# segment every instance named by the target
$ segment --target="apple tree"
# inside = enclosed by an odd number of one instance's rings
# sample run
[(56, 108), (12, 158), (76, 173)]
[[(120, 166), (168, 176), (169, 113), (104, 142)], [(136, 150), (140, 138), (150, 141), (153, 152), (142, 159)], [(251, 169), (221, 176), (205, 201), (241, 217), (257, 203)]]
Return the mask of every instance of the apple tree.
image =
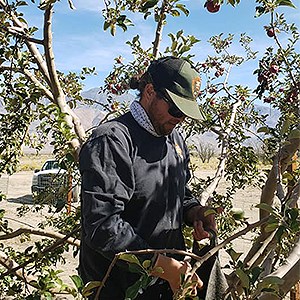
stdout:
[[(203, 81), (199, 101), (206, 121), (198, 122), (189, 119), (181, 128), (190, 144), (194, 137), (205, 132), (211, 132), (216, 135), (219, 151), (219, 161), (214, 177), (201, 180), (197, 177), (197, 166), (191, 165), (194, 176), (191, 181), (191, 188), (202, 204), (211, 205), (213, 214), (222, 206), (222, 212), (217, 215), (221, 243), (211, 251), (211, 255), (222, 248), (226, 249), (231, 258), (229, 271), (227, 275), (228, 287), (226, 294), (234, 299), (280, 299), (289, 292), (299, 279), (299, 234), (300, 230), (299, 201), (299, 168), (295, 167), (299, 161), (300, 128), (299, 123), (300, 56), (297, 50), (299, 39), (298, 30), (294, 24), (289, 24), (284, 15), (276, 11), (282, 6), (295, 7), (291, 0), (256, 0), (257, 17), (268, 14), (270, 21), (263, 29), (270, 40), (270, 45), (258, 61), (254, 74), (248, 74), (257, 78), (257, 86), (253, 92), (250, 87), (230, 83), (230, 73), (250, 60), (256, 60), (257, 53), (251, 50), (252, 38), (244, 34), (238, 37), (233, 34), (226, 36), (222, 34), (211, 37), (209, 43), (214, 51), (214, 55), (208, 55), (204, 61), (197, 61), (194, 51), (200, 37), (184, 34), (183, 30), (168, 33), (168, 46), (161, 51), (162, 31), (168, 28), (168, 19), (174, 17), (188, 17), (189, 11), (185, 2), (177, 0), (124, 0), (110, 1), (104, 0), (103, 27), (113, 35), (119, 34), (118, 29), (125, 31), (133, 24), (130, 18), (133, 14), (141, 14), (146, 20), (152, 18), (155, 30), (152, 47), (144, 48), (137, 34), (127, 43), (132, 53), (132, 61), (127, 61), (117, 56), (113, 67), (100, 90), (107, 95), (106, 120), (126, 109), (118, 100), (117, 96), (128, 92), (130, 78), (145, 71), (150, 61), (163, 55), (174, 55), (191, 61), (199, 71)], [(77, 167), (78, 152), (87, 135), (73, 109), (80, 103), (91, 104), (81, 96), (82, 82), (87, 75), (95, 73), (95, 68), (83, 68), (79, 74), (71, 72), (65, 74), (56, 69), (53, 49), (52, 21), (56, 0), (42, 0), (37, 8), (44, 16), (43, 28), (39, 31), (28, 23), (22, 12), (22, 6), (27, 5), (27, 1), (12, 1), (0, 0), (0, 71), (0, 99), (6, 112), (0, 114), (1, 138), (0, 174), (16, 172), (23, 145), (29, 145), (39, 151), (50, 134), (56, 156), (70, 173)], [(62, 283), (55, 266), (61, 259), (61, 254), (74, 246), (74, 254), (78, 253), (80, 225), (80, 206), (67, 213), (63, 206), (52, 218), (40, 223), (34, 231), (27, 228), (12, 230), (3, 210), (0, 210), (0, 238), (3, 242), (0, 246), (0, 290), (2, 294), (13, 295), (19, 299), (39, 299), (44, 296), (50, 298), (59, 293), (66, 293), (78, 298), (86, 296), (92, 288), (97, 288), (101, 298), (101, 289), (105, 282), (93, 283), (83, 287), (80, 278), (73, 275), (74, 288)], [(244, 213), (235, 211), (231, 199), (237, 191), (251, 185), (260, 186), (261, 194), (257, 208), (257, 222), (249, 224)], [(253, 132), (261, 141), (271, 167), (264, 175), (259, 168), (259, 161), (253, 147), (246, 143)], [(7, 240), (20, 234), (45, 236), (24, 251), (18, 251), (9, 247)], [(276, 126), (271, 127), (266, 124), (266, 117), (256, 110), (255, 103), (260, 101), (267, 103), (281, 113)], [(242, 259), (230, 242), (251, 231), (255, 237), (252, 246)], [(240, 0), (207, 0), (202, 8), (216, 14), (225, 4), (235, 6), (239, 4)], [(119, 254), (116, 259), (124, 259), (141, 267), (141, 278), (148, 278), (147, 266), (139, 264), (138, 253)], [(185, 299), (188, 295), (189, 278), (185, 278), (176, 299)], [(229, 183), (225, 194), (218, 193), (217, 188), (223, 178)], [(29, 132), (29, 124), (38, 119), (41, 123), (34, 134)], [(244, 50), (244, 55), (234, 53), (234, 43), (239, 43)], [(193, 272), (203, 263), (203, 258), (192, 256), (196, 261)], [(187, 245), (192, 246), (193, 242), (188, 228), (186, 228)], [(130, 291), (133, 300), (141, 285), (135, 285)], [(28, 208), (24, 207), (19, 213), (25, 214)], [(69, 0), (70, 9), (74, 8), (73, 2)], [(168, 248), (160, 250), (168, 253)]]

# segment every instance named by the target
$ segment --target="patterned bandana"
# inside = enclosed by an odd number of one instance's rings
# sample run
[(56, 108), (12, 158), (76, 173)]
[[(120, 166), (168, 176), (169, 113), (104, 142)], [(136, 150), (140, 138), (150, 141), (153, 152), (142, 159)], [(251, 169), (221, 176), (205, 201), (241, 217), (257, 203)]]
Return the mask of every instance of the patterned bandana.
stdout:
[(130, 111), (133, 117), (141, 127), (142, 127), (148, 132), (154, 136), (157, 137), (161, 137), (161, 135), (158, 135), (155, 130), (147, 114), (142, 106), (138, 101), (135, 101), (131, 103), (130, 107)]

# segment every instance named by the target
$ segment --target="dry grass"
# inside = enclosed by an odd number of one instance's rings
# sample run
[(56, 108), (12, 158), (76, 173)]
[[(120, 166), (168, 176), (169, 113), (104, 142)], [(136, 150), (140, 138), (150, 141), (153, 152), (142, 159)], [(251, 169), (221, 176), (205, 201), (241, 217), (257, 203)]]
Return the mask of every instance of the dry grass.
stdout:
[[(207, 162), (203, 163), (200, 158), (196, 155), (191, 155), (191, 164), (193, 164), (197, 166), (197, 170), (199, 171), (208, 170), (216, 170), (218, 166), (219, 162), (219, 157), (212, 157), (209, 162)], [(257, 166), (259, 170), (269, 170), (272, 166), (269, 164), (265, 164), (261, 162), (259, 162)]]
[(215, 170), (217, 168), (219, 161), (220, 160), (216, 157), (211, 158), (209, 162), (207, 162), (203, 163), (198, 156), (192, 155), (191, 156), (191, 164), (195, 164), (199, 170)]
[[(22, 156), (20, 160), (20, 164), (18, 168), (18, 171), (32, 171), (36, 169), (40, 169), (45, 161), (46, 160), (51, 158), (55, 158), (50, 154), (38, 154), (40, 155), (32, 154), (27, 154)], [(215, 157), (211, 158), (209, 162), (207, 162), (203, 163), (198, 156), (195, 155), (191, 155), (191, 163), (197, 166), (197, 170), (201, 171), (202, 170), (216, 170), (217, 167), (219, 162), (219, 158)], [(261, 165), (259, 167), (260, 169), (264, 169), (271, 166)]]
[(42, 166), (44, 162), (48, 159), (52, 158), (54, 157), (50, 154), (47, 155), (43, 154), (35, 155), (37, 154), (26, 154), (28, 155), (23, 155), (20, 160), (20, 165), (19, 163), (18, 171), (32, 171), (36, 169), (41, 169)]

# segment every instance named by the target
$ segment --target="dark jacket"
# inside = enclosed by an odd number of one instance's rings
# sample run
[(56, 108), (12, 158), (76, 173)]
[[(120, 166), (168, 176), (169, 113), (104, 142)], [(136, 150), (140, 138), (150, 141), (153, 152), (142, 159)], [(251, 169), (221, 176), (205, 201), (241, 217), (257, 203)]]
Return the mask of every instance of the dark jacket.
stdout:
[[(79, 270), (84, 282), (102, 280), (115, 254), (126, 250), (155, 249), (185, 249), (182, 228), (185, 212), (193, 206), (198, 205), (198, 201), (193, 197), (186, 186), (189, 179), (188, 165), (189, 159), (187, 148), (181, 135), (175, 129), (168, 137), (155, 137), (139, 126), (130, 113), (126, 114), (114, 120), (101, 125), (95, 130), (80, 152), (80, 170), (82, 177), (82, 233)], [(104, 289), (100, 293), (108, 299), (123, 300), (125, 290), (139, 278), (136, 274), (130, 273), (124, 263), (119, 263), (114, 268)]]

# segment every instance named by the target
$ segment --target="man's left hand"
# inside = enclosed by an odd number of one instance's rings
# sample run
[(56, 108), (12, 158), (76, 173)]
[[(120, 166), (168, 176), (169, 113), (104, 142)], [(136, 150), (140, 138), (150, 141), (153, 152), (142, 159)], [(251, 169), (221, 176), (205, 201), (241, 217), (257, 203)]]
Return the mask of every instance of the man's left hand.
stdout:
[(210, 231), (218, 232), (217, 231), (216, 223), (215, 218), (215, 214), (219, 211), (207, 206), (195, 206), (190, 209), (189, 214), (189, 219), (193, 225), (194, 229), (193, 235), (196, 241), (197, 240), (201, 240), (205, 238), (210, 238), (211, 236)]

